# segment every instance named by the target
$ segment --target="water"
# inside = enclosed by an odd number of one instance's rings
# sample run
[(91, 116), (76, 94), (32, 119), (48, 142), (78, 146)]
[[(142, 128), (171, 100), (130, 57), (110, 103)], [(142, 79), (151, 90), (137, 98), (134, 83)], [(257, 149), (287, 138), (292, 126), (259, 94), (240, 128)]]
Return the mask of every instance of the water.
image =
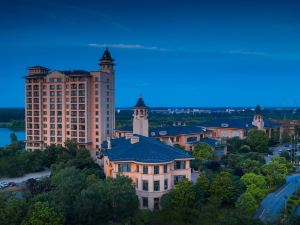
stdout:
[(11, 143), (10, 134), (14, 132), (18, 138), (18, 140), (23, 141), (25, 140), (25, 131), (13, 131), (9, 129), (5, 128), (0, 128), (0, 147), (6, 146), (7, 145)]

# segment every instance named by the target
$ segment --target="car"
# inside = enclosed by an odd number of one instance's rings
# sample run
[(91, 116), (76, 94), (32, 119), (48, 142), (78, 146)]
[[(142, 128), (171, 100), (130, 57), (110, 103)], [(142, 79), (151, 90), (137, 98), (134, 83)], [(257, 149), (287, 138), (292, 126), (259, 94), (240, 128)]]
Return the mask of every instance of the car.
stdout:
[(9, 186), (7, 182), (2, 182), (1, 181), (0, 186), (1, 189), (5, 188)]
[(16, 186), (16, 183), (14, 182), (9, 182), (8, 185), (11, 186)]

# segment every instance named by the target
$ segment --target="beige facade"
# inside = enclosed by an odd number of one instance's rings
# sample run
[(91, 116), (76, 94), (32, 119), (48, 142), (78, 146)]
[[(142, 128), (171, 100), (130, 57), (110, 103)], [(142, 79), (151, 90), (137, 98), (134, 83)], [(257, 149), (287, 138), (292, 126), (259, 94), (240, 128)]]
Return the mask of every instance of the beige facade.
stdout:
[[(107, 177), (111, 177), (115, 178), (119, 175), (124, 175), (130, 177), (135, 185), (137, 195), (139, 199), (140, 204), (140, 208), (147, 208), (151, 210), (155, 210), (159, 209), (160, 205), (160, 200), (163, 195), (167, 193), (172, 189), (173, 189), (176, 183), (184, 179), (191, 180), (191, 176), (190, 159), (179, 159), (165, 163), (153, 163), (149, 164), (138, 162), (114, 162), (110, 161), (106, 155), (104, 158), (104, 171)], [(124, 170), (125, 167), (128, 170)]]
[(52, 144), (63, 145), (66, 140), (71, 140), (75, 141), (81, 146), (90, 149), (95, 157), (96, 149), (100, 148), (101, 142), (112, 136), (115, 125), (115, 111), (114, 107), (115, 101), (115, 83), (114, 64), (112, 59), (108, 50), (106, 50), (100, 62), (100, 69), (97, 71), (89, 72), (82, 70), (59, 71), (57, 70), (51, 71), (45, 67), (37, 66), (29, 68), (29, 74), (25, 77), (26, 83), (26, 150), (31, 151), (38, 149), (42, 150), (47, 146)]

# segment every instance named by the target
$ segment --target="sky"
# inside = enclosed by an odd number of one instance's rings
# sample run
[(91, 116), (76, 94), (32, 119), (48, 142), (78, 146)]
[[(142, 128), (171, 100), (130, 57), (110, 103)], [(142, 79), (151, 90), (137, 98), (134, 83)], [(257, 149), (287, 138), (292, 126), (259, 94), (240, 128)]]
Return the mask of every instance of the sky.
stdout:
[(215, 107), (254, 106), (258, 104), (264, 107), (277, 106), (300, 106), (300, 1), (292, 0), (241, 0), (237, 1), (225, 0), (168, 0), (96, 0), (0, 0), (0, 107), (24, 107), (24, 77), (27, 73), (27, 68), (34, 65), (40, 65), (59, 70), (75, 69), (98, 70), (98, 64), (105, 47), (109, 48), (116, 64), (116, 107), (133, 107), (139, 96), (143, 96), (147, 105), (154, 107), (164, 106), (169, 107)]

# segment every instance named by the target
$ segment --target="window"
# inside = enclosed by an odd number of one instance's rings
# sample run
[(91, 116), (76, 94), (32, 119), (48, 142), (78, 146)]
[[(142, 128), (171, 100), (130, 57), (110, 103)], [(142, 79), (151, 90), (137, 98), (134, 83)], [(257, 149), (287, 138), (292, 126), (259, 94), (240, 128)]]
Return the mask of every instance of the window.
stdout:
[(159, 198), (154, 198), (154, 210), (159, 210)]
[(139, 182), (138, 178), (136, 178), (135, 185), (135, 186), (137, 190), (139, 185), (138, 182)]
[(142, 201), (143, 207), (148, 207), (148, 198), (144, 197), (143, 196)]
[(148, 181), (147, 180), (143, 180), (142, 182), (143, 186), (142, 184), (143, 188), (143, 191), (148, 191)]
[(136, 172), (139, 173), (139, 166), (140, 165), (136, 164)]
[(131, 164), (118, 164), (118, 172), (130, 172), (131, 170)]
[(159, 166), (154, 166), (154, 174), (159, 174)]
[(143, 174), (148, 174), (148, 166), (145, 166), (144, 164), (143, 169)]
[(168, 179), (165, 179), (164, 182), (164, 190), (167, 190), (168, 188)]
[(185, 169), (186, 168), (185, 161), (175, 161), (174, 164), (174, 170), (183, 169)]
[(168, 165), (164, 165), (164, 173), (167, 173), (168, 171)]
[(154, 191), (160, 191), (160, 181), (154, 181), (154, 185), (153, 183), (154, 187)]
[(178, 176), (174, 176), (174, 185), (175, 185), (179, 182), (183, 181), (185, 178), (185, 176), (183, 175), (176, 175)]
[(189, 137), (187, 138), (187, 142), (196, 142), (197, 141), (197, 137), (195, 136), (193, 137)]

